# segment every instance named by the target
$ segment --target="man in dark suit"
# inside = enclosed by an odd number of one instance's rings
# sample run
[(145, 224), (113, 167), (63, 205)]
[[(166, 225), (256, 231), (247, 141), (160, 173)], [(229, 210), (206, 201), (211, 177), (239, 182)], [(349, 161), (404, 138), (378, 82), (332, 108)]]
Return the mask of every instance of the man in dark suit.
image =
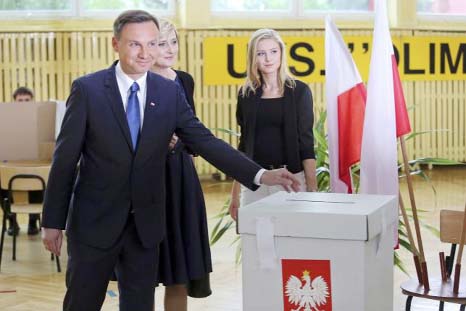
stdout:
[[(67, 103), (67, 109), (55, 150), (45, 198), (43, 216), (43, 241), (46, 248), (59, 256), (62, 242), (62, 231), (66, 225), (69, 258), (66, 279), (67, 290), (64, 301), (64, 310), (89, 311), (100, 310), (104, 300), (108, 283), (113, 271), (117, 274), (120, 296), (120, 310), (135, 311), (153, 311), (155, 282), (158, 257), (158, 245), (165, 233), (165, 160), (170, 140), (174, 131), (188, 147), (248, 187), (254, 189), (260, 184), (280, 184), (289, 189), (297, 189), (300, 183), (286, 170), (266, 171), (224, 142), (214, 137), (195, 117), (175, 83), (149, 72), (157, 52), (158, 22), (153, 16), (143, 11), (126, 11), (115, 20), (112, 44), (120, 59), (109, 68), (80, 78), (74, 81)], [(79, 168), (76, 175), (76, 166), (79, 161)]]

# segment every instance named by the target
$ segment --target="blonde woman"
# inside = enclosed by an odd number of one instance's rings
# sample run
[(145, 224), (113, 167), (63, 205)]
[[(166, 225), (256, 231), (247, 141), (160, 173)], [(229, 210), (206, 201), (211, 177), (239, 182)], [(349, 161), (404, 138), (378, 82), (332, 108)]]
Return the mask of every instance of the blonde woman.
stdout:
[[(167, 196), (166, 200), (167, 224), (167, 236), (160, 246), (160, 263), (158, 277), (158, 282), (166, 285), (164, 302), (166, 311), (180, 311), (187, 310), (187, 296), (199, 298), (210, 296), (211, 292), (209, 281), (209, 274), (212, 270), (211, 258), (209, 244), (205, 205), (201, 186), (189, 151), (178, 138), (174, 135), (169, 147), (171, 149), (166, 164)], [(178, 59), (178, 34), (173, 24), (166, 20), (160, 20), (159, 54), (152, 69), (152, 71), (176, 82), (183, 92), (189, 105), (195, 111), (193, 99), (194, 82), (192, 76), (185, 72), (172, 69)]]
[[(286, 51), (285, 46), (280, 36), (274, 29), (260, 29), (253, 34), (248, 44), (247, 71), (246, 80), (240, 91), (238, 96), (236, 117), (241, 130), (241, 135), (238, 149), (266, 169), (273, 169), (285, 167), (301, 180), (301, 191), (317, 191), (316, 168), (313, 133), (313, 104), (311, 91), (307, 85), (300, 81), (292, 78), (287, 71)], [(254, 192), (241, 186), (238, 182), (234, 181), (231, 194), (230, 214), (233, 219), (237, 221), (238, 208), (283, 189), (279, 187), (264, 185)]]

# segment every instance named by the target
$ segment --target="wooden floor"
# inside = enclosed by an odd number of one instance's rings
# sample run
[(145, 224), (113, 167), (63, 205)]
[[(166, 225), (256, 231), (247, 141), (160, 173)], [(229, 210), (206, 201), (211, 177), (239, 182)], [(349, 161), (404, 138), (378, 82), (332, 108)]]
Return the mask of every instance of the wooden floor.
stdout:
[[(11, 261), (11, 238), (7, 237), (0, 277), (0, 311), (42, 311), (60, 310), (64, 292), (64, 273), (57, 273), (54, 264), (47, 253), (43, 249), (38, 236), (30, 238), (25, 234), (26, 224), (26, 218), (20, 218), (22, 230), (19, 237), (18, 246), (18, 258), (16, 262)], [(212, 249), (214, 268), (214, 272), (211, 277), (212, 281), (213, 295), (205, 299), (193, 299), (189, 300), (190, 310), (197, 311), (236, 311), (241, 310), (241, 268), (234, 264), (234, 256), (235, 248), (229, 245), (234, 236), (232, 231), (229, 236)], [(432, 179), (432, 184), (417, 180), (415, 190), (419, 208), (427, 211), (424, 215), (424, 221), (438, 228), (439, 210), (446, 209), (463, 210), (466, 199), (466, 168), (436, 168), (427, 173)], [(213, 216), (222, 205), (227, 196), (230, 189), (230, 183), (204, 182), (203, 187), (205, 191), (208, 208), (208, 216)], [(432, 276), (439, 274), (438, 259), (438, 252), (442, 250), (448, 251), (447, 245), (442, 245), (437, 238), (428, 232), (423, 231), (425, 246), (429, 267), (429, 271)], [(410, 277), (395, 269), (394, 299), (395, 311), (403, 310), (405, 298), (400, 292), (399, 285)], [(109, 287), (103, 311), (118, 310), (118, 293), (116, 284), (112, 283)], [(414, 299), (412, 310), (439, 310), (436, 303)], [(415, 276), (409, 253), (400, 250), (400, 254), (406, 264), (411, 276)], [(163, 299), (163, 289), (156, 289), (156, 310), (163, 310), (161, 303)], [(446, 304), (445, 310), (459, 310), (459, 306)], [(63, 266), (66, 267), (66, 256), (62, 256)], [(401, 192), (406, 193), (404, 183)], [(436, 189), (437, 195), (432, 191), (432, 186)], [(215, 223), (211, 218), (209, 224)]]

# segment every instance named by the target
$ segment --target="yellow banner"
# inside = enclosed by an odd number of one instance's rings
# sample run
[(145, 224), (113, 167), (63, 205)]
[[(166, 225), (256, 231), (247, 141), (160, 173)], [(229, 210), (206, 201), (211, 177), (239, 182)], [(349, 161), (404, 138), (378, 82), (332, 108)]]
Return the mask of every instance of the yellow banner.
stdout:
[[(401, 79), (408, 81), (466, 80), (466, 36), (461, 37), (394, 37), (393, 42)], [(204, 65), (203, 69), (204, 81), (207, 85), (242, 84), (246, 73), (247, 37), (213, 37), (204, 39), (203, 45)], [(305, 82), (325, 82), (325, 53), (323, 37), (282, 37), (287, 47), (289, 69), (292, 75)], [(368, 76), (372, 41), (372, 37), (366, 36), (348, 36), (344, 38), (350, 50), (363, 79), (367, 81)]]

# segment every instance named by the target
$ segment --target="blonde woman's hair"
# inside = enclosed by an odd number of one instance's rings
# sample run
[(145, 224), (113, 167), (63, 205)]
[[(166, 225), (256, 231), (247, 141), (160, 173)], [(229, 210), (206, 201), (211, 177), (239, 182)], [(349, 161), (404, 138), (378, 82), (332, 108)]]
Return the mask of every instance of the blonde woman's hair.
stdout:
[(172, 31), (174, 31), (177, 38), (178, 38), (178, 33), (176, 28), (174, 24), (170, 21), (166, 19), (159, 19), (159, 28), (160, 34), (167, 34), (171, 32)]
[(286, 48), (284, 43), (278, 32), (272, 29), (259, 29), (253, 33), (248, 44), (247, 67), (247, 73), (246, 80), (241, 89), (242, 96), (246, 96), (251, 92), (255, 94), (258, 89), (262, 86), (262, 76), (257, 65), (257, 47), (260, 41), (266, 39), (271, 39), (277, 42), (280, 48), (281, 54), (281, 60), (278, 75), (278, 84), (281, 95), (283, 94), (286, 86), (293, 88), (295, 87), (295, 83), (288, 71), (288, 67), (286, 55)]

